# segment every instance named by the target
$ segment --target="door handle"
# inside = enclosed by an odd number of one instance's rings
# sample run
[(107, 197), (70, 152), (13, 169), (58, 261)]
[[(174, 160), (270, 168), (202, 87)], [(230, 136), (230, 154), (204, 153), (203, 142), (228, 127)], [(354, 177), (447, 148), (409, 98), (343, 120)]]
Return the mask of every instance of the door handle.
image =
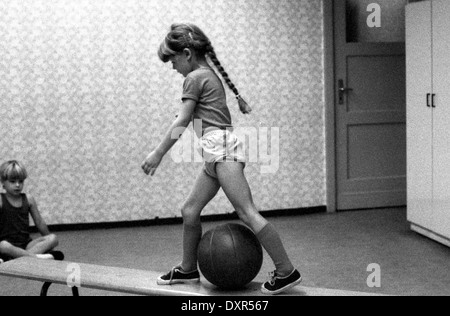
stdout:
[[(426, 97), (427, 99), (427, 107), (432, 108), (436, 108), (435, 100), (436, 94), (434, 94), (428, 93)], [(431, 98), (431, 104), (430, 101), (430, 96)]]
[(339, 100), (339, 104), (344, 104), (344, 95), (349, 92), (353, 91), (353, 89), (344, 86), (344, 80), (340, 79), (338, 82)]

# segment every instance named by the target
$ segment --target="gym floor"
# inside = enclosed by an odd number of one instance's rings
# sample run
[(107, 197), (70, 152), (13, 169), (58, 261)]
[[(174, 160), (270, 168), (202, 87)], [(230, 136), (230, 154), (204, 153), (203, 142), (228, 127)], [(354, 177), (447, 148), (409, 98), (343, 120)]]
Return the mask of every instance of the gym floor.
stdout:
[[(403, 296), (450, 296), (450, 249), (442, 245), (411, 231), (407, 222), (405, 208), (390, 209), (345, 212), (334, 214), (315, 214), (269, 218), (281, 234), (288, 252), (304, 277), (303, 286)], [(157, 226), (58, 232), (60, 247), (65, 253), (68, 261), (159, 271), (165, 272), (180, 261), (182, 225), (162, 225)], [(0, 277), (0, 296), (35, 296), (39, 294), (41, 284), (31, 281)], [(373, 263), (378, 264), (381, 270), (381, 288), (370, 288), (367, 284), (367, 280), (372, 271), (368, 272), (368, 266)], [(270, 258), (265, 252), (263, 268), (257, 277), (257, 281), (265, 281), (268, 272), (273, 270)], [(49, 296), (70, 295), (70, 290), (64, 286), (54, 285), (49, 290)], [(85, 289), (80, 289), (81, 295), (88, 296), (119, 295), (114, 293)], [(222, 222), (208, 222), (203, 225), (205, 231)]]

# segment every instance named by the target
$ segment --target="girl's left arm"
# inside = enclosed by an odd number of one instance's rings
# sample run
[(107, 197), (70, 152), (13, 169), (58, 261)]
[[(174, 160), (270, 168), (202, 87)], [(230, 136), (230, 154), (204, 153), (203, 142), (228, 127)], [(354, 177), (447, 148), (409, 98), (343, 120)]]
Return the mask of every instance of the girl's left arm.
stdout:
[(40, 214), (37, 204), (34, 198), (35, 197), (33, 197), (29, 195), (28, 198), (29, 203), (30, 207), (30, 213), (32, 217), (36, 227), (42, 236), (45, 236), (50, 235), (50, 232), (47, 225)]
[(147, 157), (143, 162), (141, 166), (145, 173), (149, 175), (153, 176), (156, 170), (159, 166), (163, 158), (176, 142), (177, 142), (181, 135), (189, 124), (195, 108), (197, 103), (193, 100), (188, 99), (184, 99), (181, 105), (180, 109), (179, 114), (166, 133), (161, 142)]

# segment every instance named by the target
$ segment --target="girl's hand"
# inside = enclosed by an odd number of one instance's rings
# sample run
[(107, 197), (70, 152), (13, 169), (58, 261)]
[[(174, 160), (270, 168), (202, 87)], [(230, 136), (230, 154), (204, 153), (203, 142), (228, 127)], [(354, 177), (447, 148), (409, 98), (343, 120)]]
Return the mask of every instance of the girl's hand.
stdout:
[(151, 152), (143, 162), (141, 166), (143, 170), (147, 175), (151, 175), (152, 176), (155, 174), (156, 170), (160, 164), (163, 157), (160, 153), (155, 150), (156, 151)]

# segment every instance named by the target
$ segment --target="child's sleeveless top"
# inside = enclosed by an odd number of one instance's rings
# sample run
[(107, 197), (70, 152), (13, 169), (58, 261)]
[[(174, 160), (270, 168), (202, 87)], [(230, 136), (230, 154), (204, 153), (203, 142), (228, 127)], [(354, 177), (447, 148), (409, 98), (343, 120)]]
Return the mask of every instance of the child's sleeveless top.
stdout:
[(30, 208), (28, 200), (25, 194), (22, 194), (22, 206), (19, 208), (12, 206), (7, 199), (5, 194), (1, 194), (2, 202), (2, 206), (0, 209), (0, 241), (5, 240), (12, 243), (23, 243), (30, 240), (29, 225), (29, 208)]

